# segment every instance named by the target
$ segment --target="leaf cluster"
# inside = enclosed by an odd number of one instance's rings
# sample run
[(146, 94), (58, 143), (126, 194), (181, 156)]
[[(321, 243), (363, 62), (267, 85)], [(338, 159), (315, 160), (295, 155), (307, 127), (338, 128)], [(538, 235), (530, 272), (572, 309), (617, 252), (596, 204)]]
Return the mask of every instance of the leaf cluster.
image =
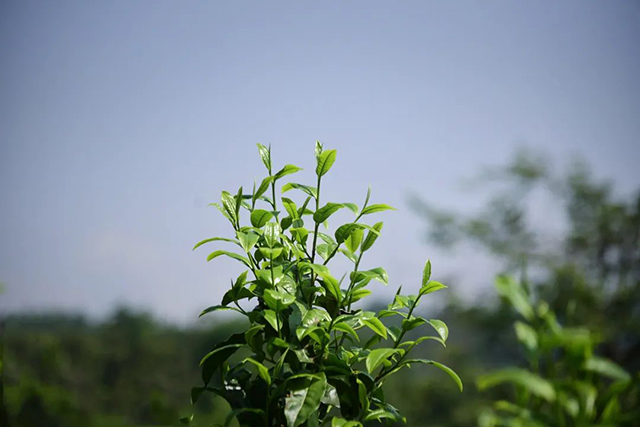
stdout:
[[(386, 309), (376, 312), (356, 308), (357, 303), (370, 295), (373, 282), (388, 285), (388, 274), (382, 267), (363, 269), (361, 265), (364, 254), (372, 248), (382, 231), (383, 223), (366, 224), (363, 220), (374, 214), (394, 208), (385, 204), (370, 204), (370, 188), (361, 207), (351, 202), (321, 202), (321, 181), (336, 162), (336, 150), (327, 150), (318, 142), (315, 147), (316, 166), (314, 186), (291, 181), (281, 185), (279, 201), (276, 193), (282, 179), (302, 170), (293, 164), (277, 170), (273, 167), (271, 148), (258, 144), (259, 154), (268, 174), (249, 194), (241, 188), (235, 193), (222, 192), (221, 202), (212, 204), (229, 220), (235, 234), (231, 238), (213, 237), (199, 242), (194, 249), (209, 243), (230, 243), (236, 250), (214, 250), (207, 258), (208, 262), (223, 255), (239, 262), (246, 268), (231, 284), (220, 303), (203, 310), (202, 315), (222, 310), (234, 310), (248, 319), (247, 329), (216, 345), (201, 361), (203, 385), (192, 389), (192, 402), (196, 402), (203, 393), (210, 392), (225, 399), (232, 408), (225, 425), (229, 425), (235, 417), (242, 426), (361, 426), (370, 420), (399, 421), (405, 420), (385, 398), (382, 386), (387, 378), (404, 368), (417, 364), (433, 365), (447, 373), (462, 391), (462, 383), (453, 370), (434, 360), (408, 358), (412, 349), (425, 340), (433, 340), (445, 346), (448, 335), (447, 325), (440, 320), (422, 318), (414, 313), (422, 297), (447, 287), (431, 278), (431, 263), (426, 263), (417, 295), (403, 295), (400, 288)], [(339, 256), (347, 257), (353, 267), (339, 279), (330, 270), (329, 263)], [(345, 208), (353, 213), (353, 219), (330, 232), (328, 223), (335, 213)], [(407, 333), (424, 325), (431, 327), (435, 333), (413, 340), (404, 339)], [(396, 318), (398, 327), (385, 324), (387, 318)], [(301, 196), (296, 202), (290, 194)], [(253, 309), (244, 308), (253, 302)], [(183, 419), (188, 424), (192, 418)]]

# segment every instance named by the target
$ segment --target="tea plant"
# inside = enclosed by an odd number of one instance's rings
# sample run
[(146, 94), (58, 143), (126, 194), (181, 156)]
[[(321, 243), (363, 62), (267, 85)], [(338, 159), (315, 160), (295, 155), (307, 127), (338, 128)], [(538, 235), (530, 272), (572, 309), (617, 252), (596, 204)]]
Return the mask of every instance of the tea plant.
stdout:
[(502, 400), (495, 403), (494, 408), (485, 410), (480, 417), (480, 427), (509, 426), (634, 426), (640, 418), (640, 402), (639, 375), (633, 376), (611, 361), (594, 354), (599, 338), (587, 329), (580, 327), (563, 327), (544, 301), (539, 302), (535, 309), (530, 295), (517, 281), (502, 275), (495, 283), (498, 291), (525, 320), (514, 323), (516, 335), (523, 347), (529, 363), (529, 370), (511, 367), (495, 371), (478, 378), (477, 385), (482, 390), (504, 383), (511, 383), (515, 389), (515, 397), (512, 401)]
[[(221, 204), (213, 203), (231, 224), (234, 234), (231, 238), (216, 237), (200, 241), (193, 249), (212, 242), (226, 242), (235, 245), (241, 253), (217, 249), (207, 257), (208, 262), (223, 255), (239, 262), (247, 269), (232, 282), (221, 303), (205, 309), (201, 315), (221, 310), (233, 310), (248, 318), (247, 331), (233, 335), (213, 348), (201, 361), (203, 385), (192, 389), (191, 398), (194, 404), (203, 393), (210, 392), (225, 399), (232, 407), (224, 426), (237, 419), (241, 426), (315, 426), (354, 427), (375, 419), (390, 422), (405, 420), (385, 398), (383, 388), (384, 381), (403, 368), (418, 364), (432, 365), (446, 372), (462, 391), (462, 383), (453, 370), (433, 360), (408, 358), (410, 351), (424, 340), (433, 340), (445, 345), (449, 330), (442, 320), (421, 318), (414, 313), (423, 296), (447, 287), (431, 278), (431, 264), (427, 260), (416, 295), (402, 295), (400, 287), (387, 309), (376, 312), (356, 308), (357, 303), (373, 292), (367, 288), (375, 281), (388, 285), (388, 276), (383, 268), (361, 269), (363, 255), (373, 247), (383, 227), (382, 221), (369, 226), (361, 221), (370, 215), (394, 208), (384, 204), (369, 204), (370, 189), (361, 209), (354, 203), (321, 202), (321, 184), (336, 160), (336, 150), (324, 150), (322, 144), (316, 142), (316, 181), (314, 186), (291, 182), (281, 185), (281, 193), (297, 192), (304, 197), (299, 204), (286, 197), (276, 198), (277, 186), (285, 176), (298, 172), (302, 168), (289, 164), (275, 172), (270, 148), (258, 144), (259, 154), (269, 174), (249, 194), (241, 188), (234, 194), (222, 192)], [(338, 210), (346, 208), (353, 213), (355, 219), (338, 227), (332, 235), (326, 233), (327, 222)], [(338, 256), (345, 256), (354, 267), (337, 280), (327, 265)], [(406, 333), (426, 324), (436, 330), (436, 335), (407, 340)], [(386, 326), (382, 319), (398, 316), (400, 326)], [(252, 310), (242, 306), (247, 301), (256, 301)], [(182, 420), (189, 424), (193, 416)]]

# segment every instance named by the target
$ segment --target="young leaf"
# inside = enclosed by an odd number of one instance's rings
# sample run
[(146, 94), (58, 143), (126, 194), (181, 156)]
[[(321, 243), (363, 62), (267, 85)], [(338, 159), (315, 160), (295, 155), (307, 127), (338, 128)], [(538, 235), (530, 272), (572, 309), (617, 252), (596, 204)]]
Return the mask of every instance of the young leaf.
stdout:
[(247, 253), (252, 249), (259, 240), (259, 235), (252, 233), (245, 233), (239, 231), (236, 233), (242, 247)]
[(281, 199), (285, 208), (285, 209), (289, 215), (292, 219), (296, 219), (300, 217), (299, 216), (296, 205), (291, 199), (282, 197), (284, 198)]
[(238, 312), (242, 312), (240, 310), (234, 307), (230, 307), (222, 305), (214, 305), (216, 306), (211, 306), (202, 311), (198, 317), (201, 317), (209, 313), (216, 311), (233, 310)]
[(316, 223), (322, 223), (328, 219), (331, 215), (340, 209), (344, 207), (344, 205), (339, 203), (331, 203), (331, 202), (326, 204), (326, 205), (319, 209), (314, 213), (313, 218)]
[(257, 228), (262, 228), (274, 215), (268, 211), (260, 209), (257, 209), (252, 212), (250, 217), (252, 225)]
[(357, 205), (354, 203), (346, 202), (341, 204), (343, 205), (349, 209), (355, 214), (357, 215), (359, 211), (359, 209)]
[(383, 226), (383, 222), (379, 222), (375, 224), (374, 223), (373, 227), (378, 233), (378, 234), (374, 233), (371, 231), (368, 232), (366, 237), (362, 243), (361, 250), (363, 252), (364, 252), (371, 248), (373, 244), (374, 244)]
[(395, 210), (395, 208), (385, 204), (374, 204), (363, 208), (360, 214), (361, 216), (379, 212), (387, 210)]
[(274, 222), (270, 222), (265, 225), (264, 236), (266, 244), (271, 248), (275, 246), (280, 236), (280, 229), (279, 224)]
[(375, 369), (387, 359), (399, 351), (398, 349), (386, 348), (381, 348), (372, 350), (367, 357), (366, 362), (367, 371), (371, 374)]
[(370, 328), (374, 332), (380, 336), (385, 339), (387, 338), (387, 330), (383, 323), (377, 318), (373, 317), (369, 318), (365, 318), (361, 319), (362, 323)]
[(449, 332), (448, 329), (447, 325), (442, 321), (437, 319), (431, 319), (427, 321), (436, 331), (441, 338), (445, 341), (447, 340)]
[(354, 223), (348, 223), (341, 226), (336, 230), (335, 235), (336, 240), (338, 244), (343, 243), (355, 230), (364, 228), (364, 224)]
[(355, 253), (359, 247), (362, 241), (365, 232), (361, 229), (357, 229), (352, 232), (350, 236), (346, 239), (345, 244), (348, 249), (353, 253)]
[(429, 281), (428, 283), (421, 288), (419, 294), (421, 295), (425, 295), (442, 289), (447, 288), (447, 286), (439, 282), (435, 281)]
[(438, 362), (432, 360), (422, 359), (411, 359), (406, 361), (402, 363), (403, 366), (412, 364), (417, 363), (427, 364), (435, 366), (447, 373), (454, 381), (458, 387), (461, 393), (463, 390), (463, 384), (459, 376), (450, 368), (445, 365)]
[(311, 187), (306, 185), (295, 183), (288, 183), (284, 185), (283, 185), (281, 189), (281, 193), (285, 194), (284, 193), (292, 189), (295, 189), (300, 190), (304, 192), (315, 199), (317, 198), (317, 190), (315, 187)]
[(224, 255), (232, 258), (237, 260), (241, 262), (248, 267), (251, 268), (251, 266), (248, 259), (242, 256), (231, 252), (220, 250), (212, 252), (207, 258), (207, 261), (210, 261), (215, 258)]
[(315, 156), (317, 161), (323, 150), (323, 144), (319, 142), (321, 141), (316, 141), (315, 146)]
[(430, 279), (431, 275), (431, 265), (430, 260), (427, 260), (423, 271), (422, 282), (422, 288), (425, 288)]
[(241, 246), (239, 242), (236, 240), (227, 238), (217, 237), (213, 237), (215, 238), (211, 238), (203, 240), (199, 242), (194, 246), (192, 250), (194, 250), (203, 245), (210, 242), (217, 241), (223, 241), (227, 242), (234, 243), (239, 246)]
[(274, 176), (275, 180), (279, 179), (287, 175), (289, 175), (297, 172), (303, 169), (291, 164), (289, 164), (287, 165), (286, 165), (279, 171)]
[(335, 149), (330, 150), (322, 151), (318, 157), (317, 160), (316, 174), (319, 176), (323, 176), (330, 170), (332, 166), (335, 161), (337, 153)]
[(259, 150), (260, 156), (263, 163), (269, 172), (270, 174), (272, 168), (271, 157), (270, 148), (268, 148), (263, 145), (258, 143), (257, 145)]
[(273, 310), (264, 310), (262, 314), (263, 314), (264, 319), (271, 325), (274, 330), (279, 331), (279, 322), (278, 317), (275, 311)]
[(269, 186), (274, 179), (274, 177), (270, 176), (265, 178), (264, 178), (257, 190), (254, 194), (252, 198), (254, 202), (257, 200), (268, 190)]
[(292, 304), (295, 300), (295, 296), (287, 293), (274, 290), (270, 289), (266, 289), (263, 296), (265, 301), (269, 307), (277, 312), (281, 311)]

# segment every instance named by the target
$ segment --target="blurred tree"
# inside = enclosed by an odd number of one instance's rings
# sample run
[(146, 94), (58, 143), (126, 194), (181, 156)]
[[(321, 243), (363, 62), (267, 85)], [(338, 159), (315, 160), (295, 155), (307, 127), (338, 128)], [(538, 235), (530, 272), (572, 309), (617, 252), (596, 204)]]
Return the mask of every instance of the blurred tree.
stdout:
[[(489, 197), (489, 202), (479, 213), (466, 215), (437, 208), (415, 196), (411, 201), (412, 207), (427, 220), (430, 240), (444, 247), (451, 247), (461, 241), (471, 242), (502, 261), (504, 272), (518, 275), (525, 287), (535, 287), (540, 298), (545, 299), (561, 321), (583, 325), (604, 335), (604, 351), (606, 355), (634, 372), (640, 368), (640, 191), (625, 198), (616, 194), (610, 184), (598, 182), (584, 163), (575, 162), (564, 175), (555, 175), (543, 156), (522, 150), (506, 166), (487, 170), (478, 182), (486, 189), (491, 183), (499, 185)], [(536, 227), (532, 212), (545, 216)], [(557, 231), (561, 224), (565, 231)]]

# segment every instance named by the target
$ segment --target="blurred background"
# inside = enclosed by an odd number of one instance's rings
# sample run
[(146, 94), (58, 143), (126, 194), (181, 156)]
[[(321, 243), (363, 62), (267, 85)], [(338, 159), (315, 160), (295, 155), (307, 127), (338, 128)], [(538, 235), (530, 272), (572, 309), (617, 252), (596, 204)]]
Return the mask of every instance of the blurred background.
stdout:
[[(474, 377), (492, 367), (524, 364), (512, 327), (516, 315), (500, 301), (492, 286), (496, 273), (509, 272), (526, 281), (555, 311), (561, 322), (586, 326), (600, 337), (599, 351), (632, 373), (640, 369), (640, 49), (640, 3), (632, 1), (502, 2), (170, 2), (4, 1), (0, 7), (0, 239), (0, 303), (4, 351), (1, 426), (134, 426), (173, 425), (189, 411), (189, 390), (199, 379), (198, 361), (214, 344), (242, 326), (234, 315), (197, 320), (202, 309), (219, 301), (239, 268), (231, 261), (205, 262), (206, 253), (190, 250), (198, 240), (230, 234), (226, 220), (208, 203), (219, 200), (220, 191), (249, 187), (264, 176), (255, 143), (271, 144), (276, 166), (292, 163), (304, 168), (295, 181), (313, 182), (315, 139), (338, 151), (338, 158), (322, 190), (330, 201), (362, 201), (370, 184), (373, 203), (390, 203), (399, 210), (381, 215), (385, 227), (366, 264), (386, 267), (392, 285), (378, 288), (370, 307), (387, 305), (399, 285), (418, 288), (424, 261), (430, 257), (435, 277), (451, 287), (422, 308), (425, 314), (448, 321), (451, 335), (446, 351), (427, 346), (422, 351), (456, 369), (467, 386), (463, 396), (437, 373), (409, 372), (387, 385), (387, 396), (405, 413), (411, 426), (476, 426), (480, 408), (496, 396), (475, 390)], [(224, 418), (227, 408), (220, 400), (208, 400), (198, 408), (204, 426)]]

